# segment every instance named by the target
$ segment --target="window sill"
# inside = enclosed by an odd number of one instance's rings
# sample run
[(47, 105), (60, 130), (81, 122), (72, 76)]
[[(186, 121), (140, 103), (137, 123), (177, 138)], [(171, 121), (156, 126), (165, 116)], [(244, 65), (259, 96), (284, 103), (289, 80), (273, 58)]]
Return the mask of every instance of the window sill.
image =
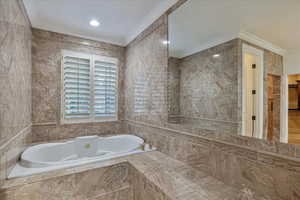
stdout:
[(94, 121), (86, 120), (84, 121), (80, 120), (76, 121), (78, 120), (62, 120), (60, 121), (60, 125), (69, 125), (84, 124), (90, 124), (92, 125), (102, 123), (118, 122), (122, 121), (118, 119), (102, 119), (100, 120), (92, 120)]

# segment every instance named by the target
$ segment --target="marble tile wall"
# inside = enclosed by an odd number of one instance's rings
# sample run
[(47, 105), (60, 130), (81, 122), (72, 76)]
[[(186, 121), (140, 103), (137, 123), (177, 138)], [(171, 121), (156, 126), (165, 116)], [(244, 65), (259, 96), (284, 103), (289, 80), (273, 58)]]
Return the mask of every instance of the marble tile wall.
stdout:
[(168, 97), (168, 114), (169, 122), (173, 120), (176, 122), (176, 118), (178, 118), (180, 114), (180, 76), (180, 70), (179, 66), (180, 62), (179, 58), (171, 57), (168, 60), (168, 70), (167, 68), (168, 74), (167, 87)]
[(40, 200), (42, 199), (57, 200), (65, 199), (80, 200), (84, 199), (89, 200), (132, 200), (131, 176), (129, 173), (129, 167), (128, 163), (122, 163), (111, 166), (89, 170), (78, 173), (72, 173), (67, 175), (44, 179), (26, 184), (22, 184), (11, 187), (0, 192), (0, 200)]
[[(34, 105), (32, 109), (33, 137), (33, 142), (44, 142), (87, 135), (116, 134), (123, 132), (121, 120), (124, 118), (124, 86), (123, 82), (124, 78), (125, 48), (123, 47), (102, 42), (98, 42), (71, 36), (37, 29), (33, 29), (32, 32), (33, 36), (32, 49), (32, 60), (33, 64), (32, 71), (32, 104)], [(119, 61), (119, 114), (118, 112), (119, 121), (113, 122), (94, 123), (88, 124), (80, 124), (64, 125), (60, 124), (60, 98), (61, 77), (60, 73), (61, 69), (61, 50), (68, 50), (78, 52), (95, 54), (103, 56), (116, 57)]]
[(121, 121), (114, 122), (93, 123), (75, 124), (68, 124), (64, 125), (52, 124), (45, 124), (33, 125), (32, 132), (32, 143), (40, 143), (57, 141), (76, 137), (92, 135), (97, 135), (102, 136), (118, 134), (124, 134), (127, 132), (124, 128), (124, 123)]
[(171, 200), (159, 187), (145, 177), (144, 174), (138, 171), (132, 167), (131, 169), (132, 181), (132, 187), (134, 188), (133, 193), (133, 199), (136, 200)]
[(0, 92), (0, 174), (0, 185), (7, 176), (27, 142), (30, 142), (31, 128), (31, 34), (30, 23), (21, 0), (0, 0)]
[[(238, 117), (238, 79), (238, 58), (239, 43), (238, 39), (233, 40), (194, 54), (183, 58), (179, 60), (180, 76), (180, 116), (184, 119), (180, 122), (183, 124), (187, 124), (201, 128), (217, 130), (222, 130), (225, 132), (237, 132), (240, 124), (240, 120)], [(212, 56), (216, 54), (220, 54), (217, 58)]]
[(126, 59), (125, 82), (125, 119), (137, 120), (151, 123), (160, 124), (167, 120), (167, 76), (167, 68), (168, 64), (167, 55), (167, 46), (162, 43), (167, 40), (167, 33), (166, 16), (164, 16), (159, 19), (148, 29), (126, 47)]
[(18, 160), (21, 153), (31, 142), (32, 138), (32, 134), (31, 125), (29, 125), (29, 126), (21, 131), (15, 136), (9, 140), (6, 144), (1, 147), (0, 152), (0, 188), (3, 183), (8, 176), (11, 171), (16, 164)]
[(237, 139), (237, 136), (222, 133), (213, 135), (209, 134), (198, 135), (165, 127), (164, 128), (139, 122), (127, 121), (128, 127), (130, 132), (145, 139), (147, 143), (154, 145), (162, 152), (175, 159), (183, 162), (191, 166), (195, 169), (209, 174), (227, 184), (242, 190), (242, 189), (247, 188), (268, 200), (294, 200), (299, 199), (299, 179), (300, 153), (294, 148), (297, 146), (286, 145), (278, 143), (274, 145), (274, 153), (269, 149), (271, 145), (268, 142), (252, 138), (241, 137)]

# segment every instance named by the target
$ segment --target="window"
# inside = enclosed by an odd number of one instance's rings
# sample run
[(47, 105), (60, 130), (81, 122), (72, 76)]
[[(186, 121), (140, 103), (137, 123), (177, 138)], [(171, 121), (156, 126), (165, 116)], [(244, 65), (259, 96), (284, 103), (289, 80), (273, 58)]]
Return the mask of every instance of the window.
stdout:
[(61, 94), (62, 100), (61, 107), (62, 115), (61, 120), (63, 124), (70, 123), (93, 122), (117, 120), (118, 106), (118, 66), (117, 68), (118, 60), (114, 58), (78, 53), (67, 51), (63, 51), (62, 62), (62, 90)]

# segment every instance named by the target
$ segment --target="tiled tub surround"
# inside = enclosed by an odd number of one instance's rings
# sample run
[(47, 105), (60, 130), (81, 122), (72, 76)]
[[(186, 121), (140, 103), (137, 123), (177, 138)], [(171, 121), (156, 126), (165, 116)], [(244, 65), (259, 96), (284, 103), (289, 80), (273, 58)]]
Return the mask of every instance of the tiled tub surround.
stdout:
[(295, 146), (268, 142), (252, 138), (242, 137), (226, 134), (213, 134), (205, 132), (189, 133), (191, 132), (180, 131), (170, 128), (165, 128), (149, 125), (139, 122), (132, 122), (128, 121), (128, 129), (133, 133), (140, 137), (144, 138), (146, 142), (152, 144), (158, 148), (158, 150), (175, 159), (183, 162), (195, 169), (207, 173), (225, 183), (241, 190), (246, 190), (250, 189), (252, 193), (263, 196), (266, 200), (296, 200), (300, 199), (300, 193), (299, 189), (300, 179), (300, 148)]
[(106, 134), (119, 134), (123, 132), (121, 121), (112, 122), (64, 125), (60, 124), (61, 76), (61, 50), (68, 50), (78, 52), (94, 54), (102, 56), (114, 57), (119, 60), (119, 92), (118, 97), (119, 109), (118, 118), (121, 120), (124, 118), (124, 109), (123, 111), (124, 97), (123, 93), (124, 89), (123, 83), (124, 77), (124, 60), (125, 48), (123, 47), (102, 42), (98, 42), (62, 34), (45, 31), (37, 29), (33, 29), (32, 32), (33, 36), (32, 49), (32, 60), (33, 64), (32, 71), (32, 99), (33, 105), (32, 112), (33, 134), (33, 142), (46, 142), (61, 139), (72, 138), (85, 135)]
[(30, 144), (31, 126), (31, 44), (31, 34), (30, 23), (28, 19), (21, 0), (0, 0), (0, 186), (7, 175), (16, 162), (20, 152), (21, 152), (28, 141)]
[(129, 176), (129, 165), (124, 162), (109, 165), (109, 164), (101, 168), (92, 168), (89, 170), (83, 168), (77, 169), (71, 169), (64, 171), (59, 171), (55, 173), (42, 175), (35, 177), (20, 179), (16, 179), (16, 183), (12, 182), (7, 182), (2, 189), (0, 196), (0, 200), (43, 200), (41, 199), (54, 200), (70, 199), (75, 200), (106, 200), (110, 199), (115, 200), (130, 200), (132, 195)]
[(41, 175), (23, 178), (14, 179), (7, 181), (0, 193), (1, 200), (17, 200), (21, 199), (26, 200), (37, 200), (43, 199), (56, 200), (65, 199), (116, 200), (180, 200), (250, 200), (263, 200), (263, 198), (253, 195), (250, 190), (237, 190), (224, 184), (203, 172), (195, 170), (181, 162), (174, 160), (159, 152), (150, 152), (142, 154), (132, 155), (124, 158), (112, 160), (95, 164), (57, 171)]

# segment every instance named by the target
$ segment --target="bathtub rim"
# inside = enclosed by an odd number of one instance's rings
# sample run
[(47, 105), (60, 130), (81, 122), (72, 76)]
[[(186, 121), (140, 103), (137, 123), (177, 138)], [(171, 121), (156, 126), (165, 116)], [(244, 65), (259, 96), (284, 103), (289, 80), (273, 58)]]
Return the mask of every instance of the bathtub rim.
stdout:
[[(94, 160), (98, 160), (99, 156), (98, 156), (83, 158), (76, 160), (65, 161), (51, 162), (35, 160), (36, 159), (31, 158), (32, 154), (33, 154), (40, 150), (48, 147), (52, 147), (62, 145), (67, 145), (74, 142), (75, 138), (71, 138), (66, 140), (58, 142), (43, 143), (32, 145), (26, 148), (22, 153), (20, 157), (20, 162), (21, 166), (28, 168), (40, 168), (53, 166), (62, 165), (69, 165), (73, 163), (74, 162), (93, 162)], [(135, 151), (141, 148), (145, 142), (144, 139), (138, 136), (129, 134), (120, 134), (116, 135), (109, 135), (104, 137), (102, 136), (98, 136), (97, 135), (98, 139), (121, 138), (125, 137), (136, 140), (135, 142), (139, 143), (139, 148), (132, 149), (129, 151), (119, 153), (119, 154), (128, 153), (132, 151)], [(118, 153), (112, 153), (107, 151), (103, 151), (103, 152), (110, 153), (109, 157), (116, 155), (116, 157)], [(94, 136), (86, 136), (87, 137), (96, 137), (96, 135), (92, 135)], [(82, 136), (78, 138), (86, 137)]]

